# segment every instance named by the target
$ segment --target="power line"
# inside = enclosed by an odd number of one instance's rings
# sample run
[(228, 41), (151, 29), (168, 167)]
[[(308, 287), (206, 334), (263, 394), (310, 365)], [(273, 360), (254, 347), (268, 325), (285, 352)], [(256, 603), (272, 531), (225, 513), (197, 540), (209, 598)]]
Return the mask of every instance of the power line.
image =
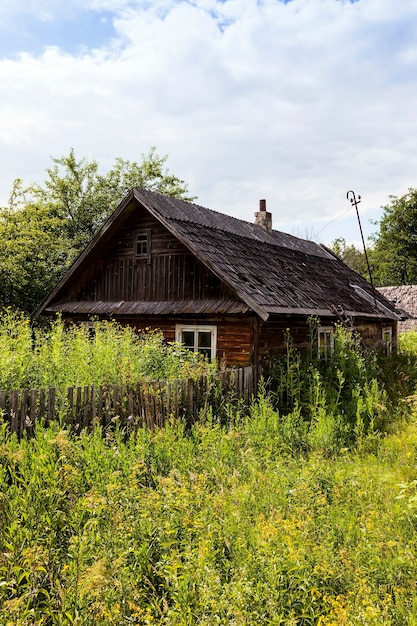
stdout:
[(329, 222), (317, 233), (317, 237), (329, 226), (340, 219), (347, 213), (351, 210), (351, 207), (350, 207), (338, 216)]

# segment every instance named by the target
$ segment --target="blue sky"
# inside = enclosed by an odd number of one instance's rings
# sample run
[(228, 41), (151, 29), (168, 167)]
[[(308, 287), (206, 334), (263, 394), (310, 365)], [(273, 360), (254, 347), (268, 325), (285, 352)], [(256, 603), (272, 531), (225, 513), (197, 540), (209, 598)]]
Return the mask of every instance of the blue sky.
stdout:
[(168, 169), (185, 180), (202, 205), (252, 221), (260, 198), (266, 198), (276, 228), (329, 243), (338, 236), (357, 243), (360, 239), (355, 213), (345, 197), (350, 188), (363, 197), (360, 207), (365, 235), (376, 231), (370, 220), (379, 219), (390, 194), (401, 195), (417, 184), (417, 114), (417, 0), (292, 0), (288, 3), (277, 0), (2, 0), (0, 7), (0, 204), (6, 204), (13, 180), (19, 176), (27, 183), (43, 181), (52, 157), (66, 156), (73, 147), (77, 156), (97, 159), (104, 172), (119, 157), (136, 161), (154, 145), (160, 155), (168, 154)]
[(19, 12), (12, 14), (0, 27), (1, 36), (0, 41), (0, 58), (8, 57), (15, 58), (23, 51), (33, 55), (41, 55), (46, 46), (56, 46), (70, 54), (76, 54), (82, 50), (100, 47), (108, 45), (117, 35), (113, 25), (114, 14), (109, 11), (97, 11), (90, 9), (76, 8), (63, 14), (53, 6), (54, 11), (41, 13), (36, 11), (26, 12)]

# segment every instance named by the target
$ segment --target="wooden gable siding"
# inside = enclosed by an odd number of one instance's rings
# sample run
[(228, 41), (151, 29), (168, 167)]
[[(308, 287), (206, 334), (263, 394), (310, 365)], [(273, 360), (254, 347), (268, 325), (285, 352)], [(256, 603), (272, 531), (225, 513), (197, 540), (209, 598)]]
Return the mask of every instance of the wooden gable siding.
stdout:
[[(76, 301), (170, 301), (235, 298), (234, 294), (207, 268), (197, 259), (166, 229), (154, 218), (147, 213), (134, 212), (85, 270), (76, 276), (65, 296), (65, 300)], [(138, 231), (149, 231), (151, 250), (149, 258), (138, 258), (135, 253), (135, 236)]]

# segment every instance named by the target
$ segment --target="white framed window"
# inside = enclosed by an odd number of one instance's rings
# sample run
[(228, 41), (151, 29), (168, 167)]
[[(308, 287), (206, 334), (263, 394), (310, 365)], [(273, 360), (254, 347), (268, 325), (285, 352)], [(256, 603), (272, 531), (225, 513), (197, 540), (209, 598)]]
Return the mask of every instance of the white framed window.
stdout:
[(334, 350), (334, 326), (318, 326), (318, 354), (319, 358), (326, 360), (330, 357)]
[(391, 354), (392, 350), (392, 327), (386, 327), (382, 329), (382, 339), (383, 345), (387, 353), (387, 354)]
[(210, 360), (215, 359), (216, 355), (217, 333), (217, 327), (213, 325), (196, 325), (176, 324), (176, 341), (181, 344), (186, 348), (192, 351), (201, 353)]

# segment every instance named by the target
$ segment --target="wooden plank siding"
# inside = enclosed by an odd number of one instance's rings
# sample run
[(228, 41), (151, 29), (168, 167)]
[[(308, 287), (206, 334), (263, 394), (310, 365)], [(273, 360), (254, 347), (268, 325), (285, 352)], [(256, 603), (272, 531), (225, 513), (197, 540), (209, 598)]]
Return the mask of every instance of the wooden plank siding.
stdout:
[[(225, 299), (235, 298), (231, 290), (194, 256), (154, 218), (148, 214), (134, 215), (128, 223), (120, 228), (116, 238), (111, 239), (101, 251), (99, 256), (72, 281), (67, 296), (68, 300), (97, 301), (167, 301), (213, 299)], [(135, 253), (135, 234), (139, 231), (146, 231), (150, 233), (151, 252), (149, 258), (138, 258)]]
[(162, 332), (166, 341), (175, 341), (175, 330), (176, 324), (182, 324), (199, 325), (203, 324), (214, 325), (217, 327), (217, 352), (216, 357), (219, 363), (223, 362), (228, 366), (244, 367), (250, 365), (256, 364), (254, 357), (252, 345), (254, 338), (254, 321), (252, 317), (234, 318), (229, 318), (207, 317), (203, 321), (201, 317), (197, 318), (190, 317), (190, 318), (179, 317), (166, 319), (162, 318), (158, 320), (148, 318), (132, 320), (131, 323), (138, 331), (148, 328), (154, 330), (158, 329)]
[[(157, 330), (162, 332), (166, 342), (174, 342), (176, 325), (215, 325), (217, 329), (217, 345), (216, 358), (219, 363), (223, 363), (228, 367), (243, 367), (265, 363), (274, 354), (283, 354), (286, 350), (287, 334), (291, 337), (293, 347), (302, 351), (306, 350), (311, 344), (311, 330), (307, 319), (300, 317), (290, 317), (283, 319), (272, 319), (264, 322), (253, 316), (207, 316), (203, 317), (189, 316), (152, 316), (129, 318), (124, 318), (123, 322), (133, 327), (139, 332), (146, 330)], [(397, 346), (397, 336), (396, 325), (366, 320), (356, 320), (355, 329), (360, 334), (364, 346), (368, 348), (377, 348), (382, 346), (382, 333), (385, 328), (392, 328), (392, 345)], [(336, 322), (322, 319), (321, 324), (325, 326), (334, 324)], [(88, 318), (79, 316), (68, 321), (81, 321)]]
[[(209, 316), (204, 317), (182, 316), (154, 316), (144, 317), (138, 316), (134, 318), (130, 317), (118, 318), (118, 322), (132, 326), (137, 332), (146, 331), (161, 331), (166, 342), (174, 342), (176, 325), (215, 325), (217, 329), (217, 345), (216, 358), (219, 363), (223, 363), (228, 367), (244, 367), (258, 364), (256, 353), (254, 349), (254, 341), (256, 344), (256, 328), (257, 320), (251, 316), (231, 317)], [(83, 322), (89, 319), (87, 315), (78, 315), (66, 318), (67, 324)]]
[[(285, 352), (286, 348), (286, 337), (288, 333), (291, 338), (293, 347), (302, 351), (306, 350), (311, 344), (311, 330), (307, 318), (288, 317), (287, 319), (272, 319), (265, 322), (260, 322), (259, 336), (258, 340), (259, 358), (261, 364), (273, 354), (281, 354)], [(397, 345), (397, 328), (395, 323), (383, 323), (369, 320), (357, 319), (351, 329), (359, 333), (362, 343), (365, 348), (377, 348), (382, 347), (382, 338), (383, 330), (391, 327), (392, 333), (392, 343), (394, 347)], [(322, 319), (319, 323), (324, 326), (330, 326), (336, 324), (335, 320)]]
[(175, 317), (154, 319), (150, 317), (133, 319), (128, 322), (139, 331), (147, 328), (151, 330), (160, 330), (163, 334), (166, 341), (170, 342), (175, 340), (175, 330), (176, 324), (182, 324), (199, 325), (203, 324), (214, 325), (217, 327), (217, 352), (216, 357), (219, 363), (223, 362), (228, 366), (243, 367), (256, 364), (252, 346), (254, 338), (254, 318), (248, 316), (240, 318), (224, 317), (206, 317), (203, 321), (201, 317)]
[(261, 362), (270, 357), (271, 353), (284, 353), (286, 349), (286, 335), (290, 335), (294, 346), (298, 349), (304, 350), (310, 345), (310, 328), (305, 318), (295, 318), (273, 319), (266, 322), (260, 322), (258, 346), (259, 354), (259, 361)]
[(382, 335), (384, 330), (390, 328), (392, 332), (392, 344), (394, 348), (397, 346), (398, 338), (398, 329), (397, 324), (391, 323), (393, 324), (378, 322), (373, 323), (367, 320), (359, 319), (355, 321), (355, 330), (360, 334), (363, 345), (367, 348), (377, 349), (382, 346)]

